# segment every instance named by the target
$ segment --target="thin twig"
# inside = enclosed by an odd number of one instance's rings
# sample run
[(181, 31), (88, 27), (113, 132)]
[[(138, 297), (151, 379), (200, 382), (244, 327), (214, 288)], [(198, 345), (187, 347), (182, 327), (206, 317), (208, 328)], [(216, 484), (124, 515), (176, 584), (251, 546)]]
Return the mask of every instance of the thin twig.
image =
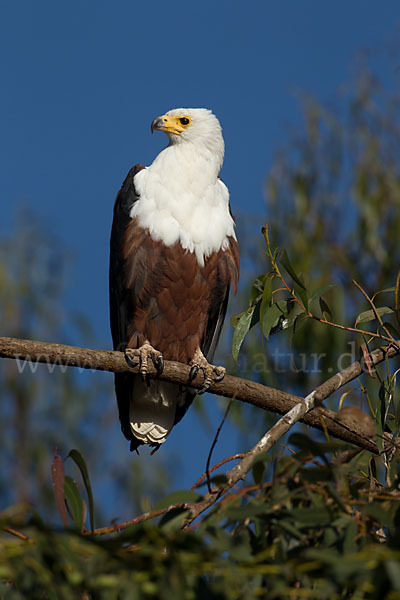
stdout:
[(225, 411), (223, 418), (217, 430), (208, 455), (207, 459), (205, 473), (206, 471), (207, 482), (207, 486), (210, 493), (211, 491), (210, 471), (209, 471), (212, 454), (216, 444), (218, 440), (219, 434), (224, 424), (229, 412), (233, 402), (236, 396), (233, 396), (230, 400)]
[(395, 343), (392, 337), (385, 336), (380, 334), (357, 328), (342, 325), (329, 321), (325, 317), (321, 318), (316, 315), (312, 315), (311, 319), (312, 318), (322, 324), (325, 324), (339, 329), (345, 331), (354, 332), (360, 334), (367, 335), (380, 340)]
[(26, 535), (12, 528), (7, 526), (3, 526), (3, 530), (20, 539), (27, 542), (32, 543), (33, 543), (33, 540)]
[[(233, 455), (222, 460), (211, 468), (210, 470), (209, 468), (209, 473), (213, 472), (224, 464), (233, 460), (236, 460), (241, 459), (246, 455), (243, 453), (240, 453)], [(191, 488), (191, 491), (193, 491), (198, 487), (199, 487), (202, 482), (206, 477), (206, 472), (201, 475), (201, 476), (195, 483)]]
[(370, 304), (375, 316), (375, 317), (378, 321), (380, 325), (392, 341), (394, 341), (394, 339), (384, 324), (375, 306), (373, 301), (368, 295), (362, 287), (353, 279), (352, 281), (354, 285), (358, 288)]
[(187, 507), (187, 505), (183, 503), (179, 503), (181, 504), (173, 505), (160, 509), (144, 513), (130, 520), (120, 523), (113, 525), (101, 528), (94, 529), (93, 532), (90, 530), (85, 530), (83, 535), (102, 535), (110, 533), (114, 533), (126, 528), (132, 525), (144, 522), (144, 521), (152, 519), (165, 514), (173, 510), (182, 508), (183, 509)]

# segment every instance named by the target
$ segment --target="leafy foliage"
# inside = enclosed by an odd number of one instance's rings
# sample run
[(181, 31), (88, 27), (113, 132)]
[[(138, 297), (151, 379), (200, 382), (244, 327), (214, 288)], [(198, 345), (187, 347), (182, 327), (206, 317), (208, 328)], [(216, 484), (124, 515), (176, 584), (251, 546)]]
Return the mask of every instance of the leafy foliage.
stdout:
[[(374, 457), (363, 451), (346, 464), (345, 458), (348, 447), (337, 443), (317, 443), (302, 434), (294, 434), (288, 442), (295, 452), (271, 464), (266, 455), (253, 466), (256, 484), (234, 491), (215, 507), (194, 530), (181, 532), (183, 515), (160, 522), (159, 526), (146, 522), (133, 525), (123, 531), (101, 536), (79, 533), (80, 527), (57, 531), (50, 529), (34, 514), (2, 513), (2, 524), (15, 528), (23, 527), (28, 539), (22, 540), (14, 536), (3, 537), (0, 571), (3, 582), (1, 593), (6, 598), (119, 598), (187, 598), (254, 599), (262, 597), (275, 598), (400, 598), (399, 564), (400, 554), (400, 499), (397, 474), (390, 486), (383, 486), (373, 476)], [(199, 499), (187, 493), (177, 493), (169, 502), (186, 502)]]

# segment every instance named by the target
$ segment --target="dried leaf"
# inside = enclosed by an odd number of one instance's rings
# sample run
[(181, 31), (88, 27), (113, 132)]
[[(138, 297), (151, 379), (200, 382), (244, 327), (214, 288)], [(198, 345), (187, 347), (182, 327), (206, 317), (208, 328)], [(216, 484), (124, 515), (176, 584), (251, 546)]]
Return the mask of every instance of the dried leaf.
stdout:
[(395, 290), (394, 296), (395, 306), (395, 312), (397, 320), (397, 321), (400, 325), (400, 270), (397, 276)]
[(51, 469), (53, 489), (55, 500), (56, 505), (63, 523), (64, 527), (68, 528), (68, 519), (65, 504), (64, 485), (65, 475), (63, 462), (61, 458), (57, 453), (56, 449), (54, 453), (54, 458), (52, 462)]
[(374, 373), (375, 367), (370, 355), (370, 353), (368, 347), (366, 343), (365, 343), (360, 346), (363, 356), (363, 366), (364, 364), (366, 368), (368, 372), (368, 373), (371, 377), (375, 377)]

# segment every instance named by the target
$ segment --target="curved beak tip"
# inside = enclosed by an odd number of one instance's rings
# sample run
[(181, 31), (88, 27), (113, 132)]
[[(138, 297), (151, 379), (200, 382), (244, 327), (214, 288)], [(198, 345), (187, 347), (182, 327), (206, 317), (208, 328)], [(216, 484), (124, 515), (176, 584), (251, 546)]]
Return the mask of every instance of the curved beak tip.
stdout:
[(156, 130), (159, 129), (159, 128), (162, 123), (162, 119), (159, 117), (158, 117), (152, 121), (151, 126), (151, 133), (153, 134), (155, 129)]

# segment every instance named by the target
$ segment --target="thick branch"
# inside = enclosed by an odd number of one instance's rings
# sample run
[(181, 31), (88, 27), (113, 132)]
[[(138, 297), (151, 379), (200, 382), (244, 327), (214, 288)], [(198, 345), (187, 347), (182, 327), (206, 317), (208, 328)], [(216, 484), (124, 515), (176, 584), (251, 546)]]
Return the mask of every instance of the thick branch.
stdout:
[[(19, 370), (29, 369), (29, 362), (72, 366), (82, 369), (100, 370), (114, 372), (130, 372), (137, 373), (138, 369), (129, 367), (122, 352), (117, 352), (84, 348), (12, 338), (0, 337), (0, 357), (18, 360)], [(275, 413), (285, 414), (297, 404), (303, 401), (300, 397), (247, 380), (227, 375), (222, 381), (211, 385), (209, 391), (215, 394), (236, 399)], [(335, 413), (321, 406), (317, 406), (302, 417), (302, 421), (308, 425), (322, 430), (326, 428), (332, 436), (354, 444), (371, 452), (378, 453), (377, 445), (364, 435), (362, 429), (350, 429), (344, 424), (337, 421)], [(338, 389), (364, 372), (363, 361), (356, 361), (318, 387), (314, 397), (316, 404), (320, 403)], [(177, 362), (165, 361), (164, 373), (158, 379), (184, 384), (188, 383), (190, 367)], [(371, 363), (377, 364), (388, 358), (392, 358), (400, 353), (399, 341), (371, 352)], [(196, 388), (202, 388), (202, 378), (200, 374), (190, 385)], [(157, 378), (156, 370), (149, 364), (149, 377)]]

